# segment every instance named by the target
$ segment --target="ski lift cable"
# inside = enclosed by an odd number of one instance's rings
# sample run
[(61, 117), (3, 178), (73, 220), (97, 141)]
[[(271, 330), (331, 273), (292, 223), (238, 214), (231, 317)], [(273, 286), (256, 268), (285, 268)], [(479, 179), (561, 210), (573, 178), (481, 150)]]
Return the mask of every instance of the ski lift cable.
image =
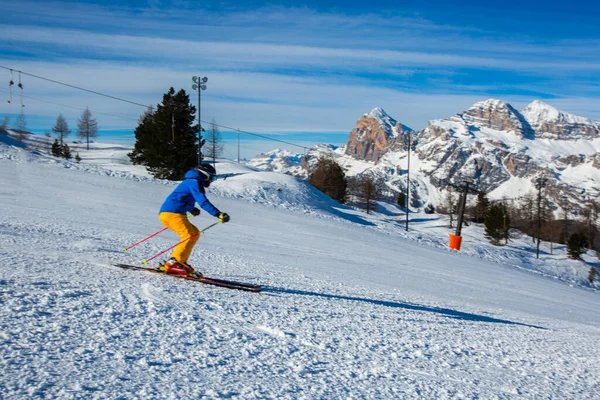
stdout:
[[(32, 74), (21, 71), (14, 70), (20, 74), (26, 75), (32, 77), (50, 82), (83, 91), (105, 97), (120, 101), (139, 106), (146, 108), (149, 106), (143, 104), (134, 102), (129, 100), (106, 94), (77, 86), (51, 79)], [(7, 67), (0, 65), (0, 68), (6, 69), (12, 71), (14, 71)]]
[[(300, 145), (290, 142), (278, 139), (272, 138), (267, 136), (245, 131), (239, 129), (226, 126), (218, 124), (215, 123), (214, 125), (219, 127), (233, 131), (250, 135), (263, 138), (264, 139), (278, 142), (305, 149), (306, 150), (311, 149), (308, 147)], [(200, 121), (207, 124), (209, 124), (210, 123), (207, 121)], [(210, 122), (211, 125), (213, 123), (211, 122)]]
[[(86, 108), (69, 105), (59, 103), (31, 96), (25, 95), (22, 97), (26, 98), (46, 103), (51, 104), (57, 105), (63, 107), (79, 110), (86, 110), (84, 109)], [(98, 114), (120, 118), (132, 120), (138, 120), (138, 118), (131, 117), (120, 115), (107, 113), (98, 111), (94, 111), (95, 114)], [(0, 89), (0, 91), (4, 92), (8, 92), (4, 89)]]
[[(55, 80), (32, 74), (17, 70), (13, 71), (32, 77), (50, 82), (72, 88), (94, 94), (131, 104), (143, 107), (147, 109), (149, 106), (118, 97), (87, 89)], [(223, 125), (215, 124), (217, 126), (234, 131), (263, 138), (264, 139), (282, 143), (308, 150), (311, 148), (297, 144), (291, 142), (273, 138), (267, 136), (245, 131), (235, 128), (228, 127)], [(12, 73), (13, 69), (0, 65), (0, 68), (8, 70)], [(202, 123), (210, 123), (206, 121), (199, 121)]]

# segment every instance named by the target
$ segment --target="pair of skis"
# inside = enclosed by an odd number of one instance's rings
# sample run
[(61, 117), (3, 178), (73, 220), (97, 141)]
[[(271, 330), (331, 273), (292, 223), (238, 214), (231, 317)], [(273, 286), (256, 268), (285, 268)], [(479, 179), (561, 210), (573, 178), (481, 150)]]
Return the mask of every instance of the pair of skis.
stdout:
[(144, 267), (125, 264), (113, 264), (114, 266), (125, 269), (132, 270), (137, 270), (166, 275), (178, 278), (215, 286), (257, 293), (262, 291), (262, 285), (259, 285), (234, 281), (205, 277), (194, 277), (168, 274), (151, 267)]

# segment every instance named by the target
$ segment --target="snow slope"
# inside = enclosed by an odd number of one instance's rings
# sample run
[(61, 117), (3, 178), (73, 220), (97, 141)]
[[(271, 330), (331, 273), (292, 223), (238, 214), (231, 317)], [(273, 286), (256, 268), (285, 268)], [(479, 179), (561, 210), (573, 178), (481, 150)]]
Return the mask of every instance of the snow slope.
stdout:
[[(162, 228), (156, 215), (161, 203), (176, 183), (155, 180), (136, 173), (137, 166), (118, 172), (93, 163), (76, 164), (0, 144), (0, 388), (2, 399), (41, 398), (141, 399), (158, 398), (280, 398), (520, 398), (595, 399), (600, 395), (600, 354), (594, 350), (600, 338), (600, 315), (597, 311), (598, 292), (573, 277), (550, 277), (526, 256), (526, 250), (512, 249), (512, 253), (493, 252), (483, 245), (466, 245), (467, 252), (452, 253), (432, 235), (418, 231), (419, 217), (414, 217), (415, 232), (403, 233), (392, 208), (383, 208), (378, 216), (368, 217), (332, 202), (296, 179), (223, 162), (217, 166), (221, 179), (209, 191), (209, 198), (233, 219), (204, 233), (189, 262), (208, 275), (266, 284), (268, 289), (258, 295), (110, 267), (110, 262), (138, 262), (176, 242), (176, 237), (167, 231), (125, 254), (121, 249)], [(200, 227), (209, 225), (214, 219), (204, 213), (192, 221)], [(443, 221), (422, 222), (434, 232)], [(574, 270), (582, 263), (566, 262)]]

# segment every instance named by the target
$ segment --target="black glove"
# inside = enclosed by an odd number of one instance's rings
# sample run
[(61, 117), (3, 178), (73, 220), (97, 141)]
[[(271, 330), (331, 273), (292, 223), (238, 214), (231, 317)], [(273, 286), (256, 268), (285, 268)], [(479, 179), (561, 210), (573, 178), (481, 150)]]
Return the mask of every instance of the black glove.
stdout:
[(221, 212), (219, 215), (219, 218), (222, 223), (225, 223), (229, 221), (230, 220), (230, 216), (226, 213)]
[(200, 215), (200, 211), (199, 209), (195, 207), (191, 212), (192, 215), (195, 216), (196, 216)]

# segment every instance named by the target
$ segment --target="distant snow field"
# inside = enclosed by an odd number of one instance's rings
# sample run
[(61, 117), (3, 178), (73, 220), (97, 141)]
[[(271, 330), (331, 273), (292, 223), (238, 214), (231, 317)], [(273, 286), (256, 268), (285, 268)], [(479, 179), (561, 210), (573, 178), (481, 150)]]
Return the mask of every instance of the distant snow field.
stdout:
[[(544, 244), (538, 261), (529, 237), (516, 238), (502, 248), (481, 241), (482, 227), (471, 225), (463, 230), (463, 248), (459, 253), (447, 249), (448, 221), (439, 215), (411, 214), (408, 233), (404, 229), (404, 216), (394, 204), (380, 203), (373, 216), (338, 204), (299, 179), (222, 160), (217, 163), (219, 178), (206, 193), (215, 206), (231, 215), (231, 221), (204, 232), (189, 262), (206, 275), (263, 284), (267, 288), (259, 294), (231, 290), (110, 266), (116, 262), (136, 264), (177, 242), (174, 233), (164, 232), (125, 253), (122, 249), (161, 229), (157, 209), (177, 183), (153, 179), (142, 167), (129, 165), (126, 154), (132, 149), (96, 143), (89, 151), (80, 148), (81, 164), (51, 157), (44, 152), (0, 144), (0, 399), (104, 399), (197, 398), (274, 399), (418, 398), (437, 399), (600, 399), (600, 323), (598, 283), (587, 283), (588, 268), (596, 262), (590, 253), (581, 261), (567, 260), (564, 247)], [(205, 212), (191, 221), (201, 228), (216, 221)]]

